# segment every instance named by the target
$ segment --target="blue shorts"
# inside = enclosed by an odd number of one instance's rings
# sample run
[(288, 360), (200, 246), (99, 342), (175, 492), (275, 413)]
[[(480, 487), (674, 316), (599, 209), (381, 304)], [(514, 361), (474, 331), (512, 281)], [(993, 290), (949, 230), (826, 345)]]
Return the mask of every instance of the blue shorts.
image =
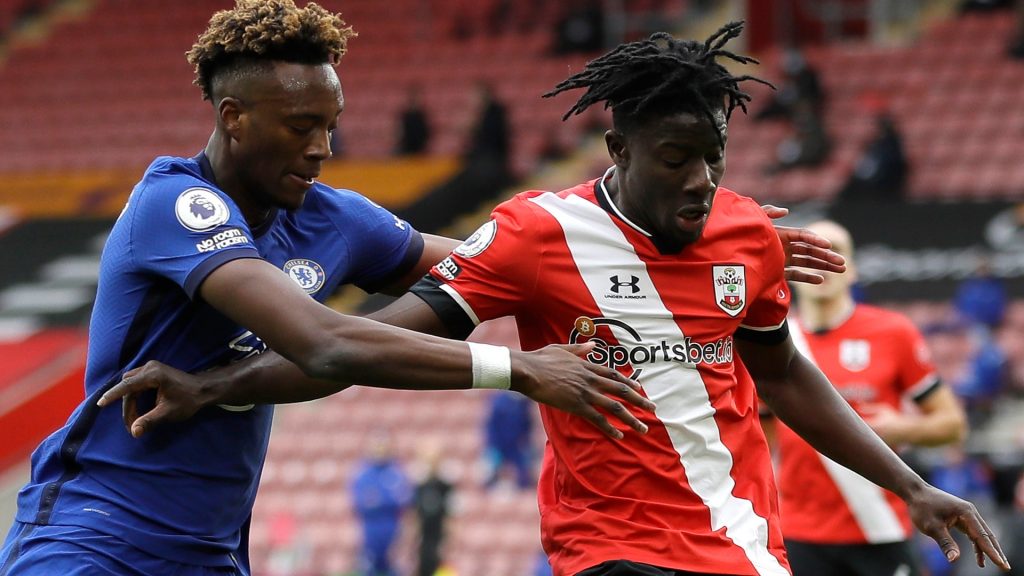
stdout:
[(174, 562), (148, 554), (114, 537), (82, 527), (39, 525), (15, 522), (0, 553), (0, 576), (99, 576), (103, 575), (120, 576), (245, 576), (241, 569), (199, 566)]

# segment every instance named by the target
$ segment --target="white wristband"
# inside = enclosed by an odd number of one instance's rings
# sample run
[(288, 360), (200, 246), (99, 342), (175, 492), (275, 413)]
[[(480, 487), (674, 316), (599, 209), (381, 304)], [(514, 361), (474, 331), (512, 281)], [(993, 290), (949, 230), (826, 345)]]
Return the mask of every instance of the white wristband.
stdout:
[(511, 362), (510, 351), (507, 347), (468, 342), (472, 358), (473, 381), (472, 388), (499, 389), (509, 389), (511, 384)]

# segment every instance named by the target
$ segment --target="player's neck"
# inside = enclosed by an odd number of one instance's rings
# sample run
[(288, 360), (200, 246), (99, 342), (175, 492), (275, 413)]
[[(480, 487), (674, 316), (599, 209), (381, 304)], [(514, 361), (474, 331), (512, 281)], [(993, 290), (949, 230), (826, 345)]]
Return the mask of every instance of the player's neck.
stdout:
[(262, 205), (252, 200), (251, 196), (245, 193), (246, 187), (236, 171), (231, 168), (233, 161), (230, 156), (230, 149), (219, 133), (215, 131), (211, 136), (207, 146), (204, 151), (214, 175), (214, 184), (234, 200), (250, 227), (256, 227), (264, 223), (272, 211), (271, 207)]
[(852, 314), (856, 304), (847, 292), (835, 298), (826, 300), (817, 300), (805, 299), (799, 303), (798, 308), (801, 323), (806, 330), (813, 332), (834, 329), (848, 319)]

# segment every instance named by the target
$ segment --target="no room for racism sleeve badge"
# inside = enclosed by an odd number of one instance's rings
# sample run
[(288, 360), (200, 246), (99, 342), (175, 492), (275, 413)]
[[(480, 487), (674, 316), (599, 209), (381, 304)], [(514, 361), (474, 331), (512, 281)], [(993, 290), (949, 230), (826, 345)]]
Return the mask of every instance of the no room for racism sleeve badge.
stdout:
[(741, 312), (745, 304), (745, 269), (743, 265), (717, 265), (712, 267), (712, 271), (716, 303), (721, 309), (731, 316), (735, 317)]

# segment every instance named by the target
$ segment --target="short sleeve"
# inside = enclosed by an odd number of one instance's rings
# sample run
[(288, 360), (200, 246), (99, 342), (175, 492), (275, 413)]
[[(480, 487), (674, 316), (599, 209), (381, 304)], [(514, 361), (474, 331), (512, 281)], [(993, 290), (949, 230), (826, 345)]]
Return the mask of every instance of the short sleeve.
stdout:
[(230, 198), (198, 179), (176, 176), (155, 177), (141, 184), (133, 193), (124, 217), (130, 217), (130, 246), (132, 257), (141, 270), (167, 278), (177, 284), (193, 299), (201, 282), (214, 270), (226, 262), (239, 258), (259, 258), (249, 228), (240, 211)]
[(781, 242), (764, 213), (759, 215), (764, 221), (763, 233), (765, 244), (761, 258), (753, 275), (760, 281), (758, 286), (753, 287), (756, 291), (753, 295), (745, 317), (736, 333), (737, 337), (766, 344), (774, 344), (784, 341), (789, 332), (786, 320), (789, 311), (790, 299), (790, 291), (785, 279), (785, 255)]
[(931, 353), (926, 341), (918, 329), (908, 319), (900, 318), (899, 334), (894, 343), (899, 348), (899, 384), (902, 393), (915, 401), (921, 401), (939, 386), (941, 382), (931, 357)]
[(541, 231), (541, 215), (537, 214), (537, 209), (519, 196), (495, 208), (491, 219), (472, 234), (445, 259), (430, 270), (430, 278), (418, 284), (414, 291), (444, 317), (450, 315), (439, 308), (437, 296), (444, 294), (440, 301), (451, 300), (466, 316), (474, 326), (482, 321), (514, 314), (532, 297), (543, 252), (541, 248), (544, 235)]
[(371, 293), (378, 291), (404, 275), (418, 262), (424, 247), (423, 236), (408, 223), (381, 206), (354, 192), (338, 189), (335, 196), (322, 201), (338, 204), (333, 208), (342, 212), (343, 217), (335, 221), (343, 222), (339, 234), (347, 240), (353, 262), (353, 275), (346, 280)]

